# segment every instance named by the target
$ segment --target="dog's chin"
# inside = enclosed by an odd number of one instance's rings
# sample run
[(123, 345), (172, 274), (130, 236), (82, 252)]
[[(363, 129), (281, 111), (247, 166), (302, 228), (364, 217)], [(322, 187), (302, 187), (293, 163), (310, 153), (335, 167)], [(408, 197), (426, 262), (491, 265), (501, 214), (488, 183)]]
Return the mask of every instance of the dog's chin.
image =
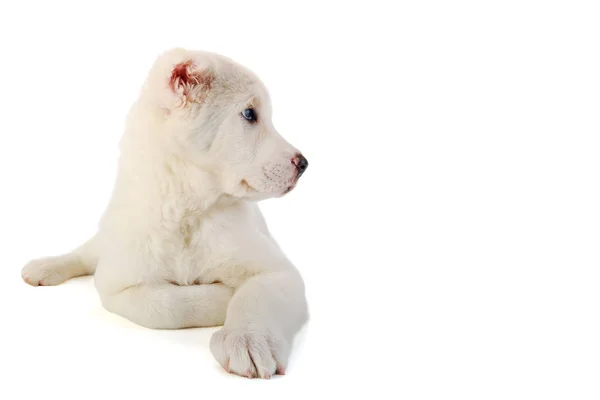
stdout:
[(293, 190), (296, 185), (295, 182), (281, 190), (277, 191), (265, 191), (261, 190), (250, 184), (247, 180), (243, 179), (240, 183), (243, 193), (243, 197), (250, 199), (254, 199), (259, 200), (278, 197), (281, 197)]

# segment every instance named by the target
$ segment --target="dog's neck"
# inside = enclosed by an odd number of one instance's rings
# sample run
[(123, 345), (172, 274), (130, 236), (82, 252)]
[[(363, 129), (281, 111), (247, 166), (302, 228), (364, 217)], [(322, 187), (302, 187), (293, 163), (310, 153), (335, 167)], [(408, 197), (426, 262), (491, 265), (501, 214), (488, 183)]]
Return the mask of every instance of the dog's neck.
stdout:
[[(215, 212), (233, 205), (242, 200), (223, 192), (218, 182), (218, 177), (196, 165), (174, 154), (167, 153), (162, 149), (158, 151), (138, 145), (134, 145), (121, 148), (121, 159), (114, 196), (117, 201), (124, 201), (134, 208), (150, 208), (166, 216), (170, 219), (177, 219), (178, 215), (170, 214), (170, 210), (187, 214), (201, 215), (211, 212)], [(131, 165), (130, 160), (136, 160), (135, 164)]]
[(182, 208), (198, 214), (203, 214), (230, 206), (240, 200), (223, 192), (215, 174), (206, 170), (199, 166), (181, 159), (176, 156), (163, 159), (163, 163), (155, 165), (156, 177), (155, 183), (159, 185), (162, 197), (166, 201), (175, 199)]

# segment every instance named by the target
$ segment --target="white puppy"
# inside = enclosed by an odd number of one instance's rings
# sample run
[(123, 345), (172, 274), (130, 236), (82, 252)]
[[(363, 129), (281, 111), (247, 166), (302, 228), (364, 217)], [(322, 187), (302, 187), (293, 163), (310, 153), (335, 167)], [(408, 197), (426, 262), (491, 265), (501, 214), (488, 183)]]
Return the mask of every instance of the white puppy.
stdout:
[(122, 139), (118, 175), (112, 198), (93, 238), (69, 254), (32, 261), (23, 268), (22, 278), (31, 285), (55, 285), (75, 276), (94, 274), (96, 287), (105, 308), (145, 327), (163, 329), (224, 325), (211, 339), (210, 348), (219, 363), (228, 371), (242, 376), (268, 378), (275, 373), (284, 374), (294, 336), (308, 317), (302, 278), (274, 241), (255, 202), (265, 198), (281, 196), (291, 190), (308, 165), (306, 159), (277, 133), (271, 121), (271, 103), (265, 87), (251, 71), (218, 54), (175, 49), (162, 54), (154, 64), (136, 102), (130, 111)]

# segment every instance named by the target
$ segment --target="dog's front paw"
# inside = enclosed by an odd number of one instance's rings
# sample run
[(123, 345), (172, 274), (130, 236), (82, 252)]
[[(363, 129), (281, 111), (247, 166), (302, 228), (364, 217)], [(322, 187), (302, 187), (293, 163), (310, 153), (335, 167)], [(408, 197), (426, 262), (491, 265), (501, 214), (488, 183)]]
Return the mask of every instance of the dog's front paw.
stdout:
[(35, 286), (46, 286), (57, 285), (65, 281), (66, 279), (60, 272), (61, 263), (59, 259), (55, 257), (44, 258), (30, 261), (22, 270), (21, 274), (24, 281), (30, 285)]
[(250, 328), (232, 329), (223, 328), (213, 334), (210, 344), (211, 351), (217, 360), (227, 372), (250, 378), (257, 378), (269, 379), (274, 373), (284, 375), (289, 351), (289, 347), (285, 339), (265, 329)]

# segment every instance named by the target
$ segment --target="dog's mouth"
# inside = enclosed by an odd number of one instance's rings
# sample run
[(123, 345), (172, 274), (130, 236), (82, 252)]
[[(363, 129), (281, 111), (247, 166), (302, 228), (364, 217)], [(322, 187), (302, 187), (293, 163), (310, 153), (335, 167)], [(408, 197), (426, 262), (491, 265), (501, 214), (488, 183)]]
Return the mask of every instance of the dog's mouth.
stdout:
[(283, 193), (283, 195), (284, 195), (290, 192), (295, 188), (296, 184), (295, 183), (293, 184), (286, 189)]
[(241, 181), (241, 186), (245, 188), (246, 191), (250, 193), (257, 192), (253, 187), (249, 185), (247, 181), (245, 179)]

